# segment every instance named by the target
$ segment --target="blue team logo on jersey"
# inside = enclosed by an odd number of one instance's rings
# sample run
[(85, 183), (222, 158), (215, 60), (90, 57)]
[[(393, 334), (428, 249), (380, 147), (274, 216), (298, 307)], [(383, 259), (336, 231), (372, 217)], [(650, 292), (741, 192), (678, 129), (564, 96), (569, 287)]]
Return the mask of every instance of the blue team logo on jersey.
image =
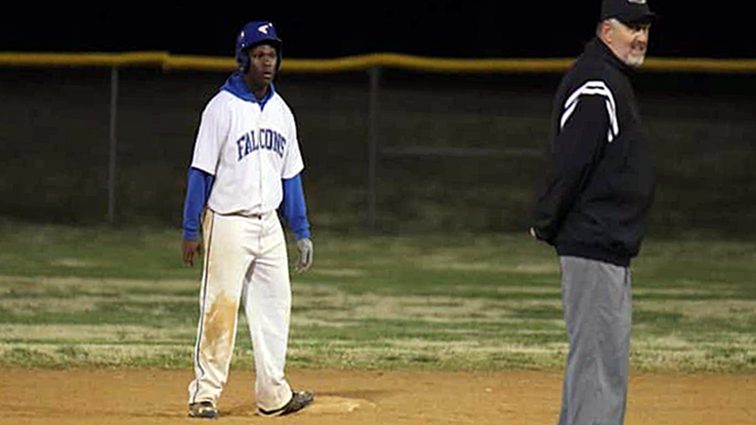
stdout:
[(286, 144), (286, 139), (281, 135), (275, 131), (270, 129), (258, 129), (257, 131), (253, 130), (243, 135), (236, 141), (238, 157), (239, 162), (248, 155), (261, 149), (275, 152), (278, 156), (282, 158)]

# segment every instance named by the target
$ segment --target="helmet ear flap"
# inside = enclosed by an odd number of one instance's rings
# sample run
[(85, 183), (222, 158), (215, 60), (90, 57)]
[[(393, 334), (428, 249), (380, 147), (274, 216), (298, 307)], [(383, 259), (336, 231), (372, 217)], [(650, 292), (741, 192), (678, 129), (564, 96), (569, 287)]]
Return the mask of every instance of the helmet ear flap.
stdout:
[(239, 66), (239, 70), (242, 74), (246, 74), (249, 68), (249, 58), (247, 54), (246, 55), (246, 50), (242, 50), (236, 57), (238, 66)]
[(242, 74), (246, 74), (249, 70), (250, 65), (250, 61), (248, 52), (249, 48), (241, 48), (236, 55), (236, 59), (239, 69)]

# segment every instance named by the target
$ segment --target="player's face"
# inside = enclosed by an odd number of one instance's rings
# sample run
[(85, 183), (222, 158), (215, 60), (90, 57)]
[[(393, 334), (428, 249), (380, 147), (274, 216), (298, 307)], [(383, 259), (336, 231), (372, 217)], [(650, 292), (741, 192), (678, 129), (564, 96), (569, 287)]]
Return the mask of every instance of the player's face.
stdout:
[(278, 59), (276, 49), (269, 45), (260, 45), (248, 50), (250, 62), (249, 76), (256, 87), (261, 87), (269, 85), (275, 77)]
[(617, 24), (611, 26), (609, 37), (610, 47), (621, 61), (632, 67), (638, 67), (642, 65), (644, 61), (647, 49), (649, 36), (650, 24), (646, 23), (627, 24), (617, 21)]

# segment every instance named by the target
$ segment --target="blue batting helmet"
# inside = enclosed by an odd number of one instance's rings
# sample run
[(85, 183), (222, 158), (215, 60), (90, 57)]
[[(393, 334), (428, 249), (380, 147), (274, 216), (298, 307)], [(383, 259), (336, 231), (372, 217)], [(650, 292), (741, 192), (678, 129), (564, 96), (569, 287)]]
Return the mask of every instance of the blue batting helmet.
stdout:
[(278, 38), (276, 30), (272, 23), (268, 21), (253, 21), (246, 24), (242, 29), (237, 37), (235, 53), (236, 60), (242, 73), (246, 73), (249, 67), (249, 57), (246, 50), (261, 44), (268, 44), (275, 48), (278, 58), (277, 65), (277, 69), (280, 68), (282, 53), (281, 54), (282, 40)]

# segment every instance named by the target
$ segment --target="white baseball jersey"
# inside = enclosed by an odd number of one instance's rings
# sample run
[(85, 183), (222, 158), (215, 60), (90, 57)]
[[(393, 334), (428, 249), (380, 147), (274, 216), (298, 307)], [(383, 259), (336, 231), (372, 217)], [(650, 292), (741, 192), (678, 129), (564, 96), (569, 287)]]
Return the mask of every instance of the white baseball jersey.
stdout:
[(220, 214), (258, 214), (273, 211), (281, 204), (283, 194), (281, 180), (295, 177), (304, 167), (298, 143), (295, 120), (290, 109), (281, 96), (274, 92), (261, 109), (260, 104), (244, 100), (225, 90), (221, 90), (212, 98), (203, 111), (194, 149), (192, 166), (215, 176), (208, 204), (209, 208)]

